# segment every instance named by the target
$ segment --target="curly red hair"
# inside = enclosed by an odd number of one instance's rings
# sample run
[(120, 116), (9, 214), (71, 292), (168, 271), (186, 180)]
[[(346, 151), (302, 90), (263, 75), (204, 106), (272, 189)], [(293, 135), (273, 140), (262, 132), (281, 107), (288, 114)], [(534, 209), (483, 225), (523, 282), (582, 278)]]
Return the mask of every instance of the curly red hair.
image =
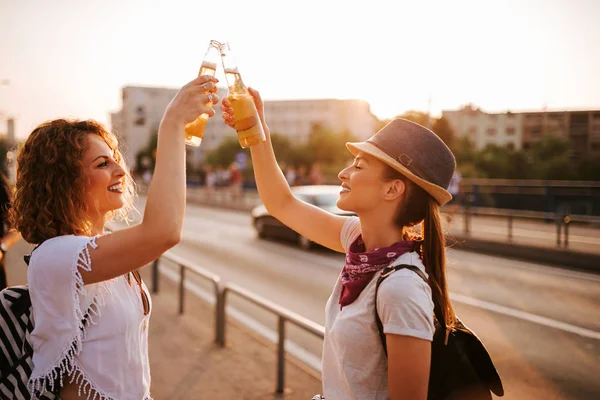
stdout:
[[(115, 159), (127, 172), (122, 155), (118, 148), (118, 139), (95, 120), (74, 120), (58, 119), (43, 123), (34, 129), (17, 156), (17, 178), (13, 206), (10, 210), (10, 217), (13, 227), (18, 230), (27, 242), (37, 244), (54, 237), (71, 234), (78, 235), (91, 235), (92, 222), (88, 220), (85, 198), (87, 183), (82, 160), (87, 144), (87, 135), (99, 135), (114, 152)], [(134, 183), (128, 172), (124, 179), (124, 189), (125, 205), (118, 211), (107, 216), (109, 220), (116, 215), (125, 219), (133, 207)]]

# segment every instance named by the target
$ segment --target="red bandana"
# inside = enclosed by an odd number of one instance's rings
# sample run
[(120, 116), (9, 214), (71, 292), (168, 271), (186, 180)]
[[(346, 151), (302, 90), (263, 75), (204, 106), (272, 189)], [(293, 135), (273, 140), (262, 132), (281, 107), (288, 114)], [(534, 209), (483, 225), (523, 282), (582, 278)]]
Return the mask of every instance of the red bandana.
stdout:
[(355, 301), (363, 290), (371, 280), (376, 272), (384, 268), (404, 253), (415, 251), (419, 248), (419, 242), (411, 240), (397, 242), (388, 247), (380, 248), (367, 252), (361, 234), (350, 246), (346, 258), (346, 262), (341, 274), (341, 280), (343, 285), (339, 302), (341, 308)]

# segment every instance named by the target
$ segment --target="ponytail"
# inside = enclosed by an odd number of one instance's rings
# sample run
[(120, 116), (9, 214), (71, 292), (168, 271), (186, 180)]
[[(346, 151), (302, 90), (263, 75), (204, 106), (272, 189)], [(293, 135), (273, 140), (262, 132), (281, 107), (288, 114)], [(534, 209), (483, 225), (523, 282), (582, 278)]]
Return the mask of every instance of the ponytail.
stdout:
[[(456, 324), (456, 316), (450, 300), (447, 282), (446, 267), (445, 237), (441, 225), (440, 208), (435, 199), (420, 187), (389, 166), (386, 170), (385, 179), (400, 179), (405, 183), (406, 187), (405, 195), (395, 215), (394, 224), (403, 230), (405, 240), (421, 240), (421, 254), (424, 266), (428, 275), (434, 303), (439, 305), (447, 328), (453, 328)], [(417, 224), (422, 224), (422, 229), (420, 235), (415, 234), (412, 228)]]
[(428, 274), (434, 302), (439, 305), (443, 316), (446, 327), (451, 328), (455, 326), (456, 322), (456, 316), (450, 299), (447, 282), (446, 267), (445, 237), (441, 225), (439, 206), (433, 198), (429, 196), (428, 202), (425, 212), (422, 231), (423, 235), (422, 256), (425, 267)]

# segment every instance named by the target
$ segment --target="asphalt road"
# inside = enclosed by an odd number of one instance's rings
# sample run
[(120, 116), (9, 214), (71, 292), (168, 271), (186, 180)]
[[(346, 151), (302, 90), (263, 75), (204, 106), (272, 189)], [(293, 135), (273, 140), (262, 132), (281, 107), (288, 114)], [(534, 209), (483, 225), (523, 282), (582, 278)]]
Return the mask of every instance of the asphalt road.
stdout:
[[(529, 263), (449, 249), (449, 284), (457, 313), (463, 322), (477, 333), (488, 349), (503, 380), (507, 399), (600, 399), (600, 276)], [(320, 324), (324, 324), (324, 307), (343, 263), (343, 255), (323, 249), (303, 252), (292, 243), (258, 240), (247, 213), (189, 205), (185, 221), (184, 240), (172, 251), (217, 274), (225, 281), (232, 282)], [(275, 328), (276, 318), (233, 295), (228, 304), (235, 309), (230, 312), (266, 335)], [(297, 329), (289, 328), (289, 338), (294, 349), (307, 360), (318, 364), (321, 340)], [(205, 288), (205, 295), (210, 296), (211, 286), (198, 279), (190, 278), (199, 288)], [(162, 267), (168, 276), (176, 276), (176, 269), (163, 262)]]

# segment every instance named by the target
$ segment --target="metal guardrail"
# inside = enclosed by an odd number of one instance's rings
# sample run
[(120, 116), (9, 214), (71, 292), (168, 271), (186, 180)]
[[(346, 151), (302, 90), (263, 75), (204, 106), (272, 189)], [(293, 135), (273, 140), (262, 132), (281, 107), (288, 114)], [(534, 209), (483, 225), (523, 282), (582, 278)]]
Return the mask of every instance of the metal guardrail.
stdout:
[(596, 188), (600, 188), (600, 182), (596, 181), (579, 181), (557, 180), (539, 180), (517, 179), (493, 179), (471, 178), (463, 178), (461, 184), (468, 185), (507, 187), (573, 187)]
[(325, 328), (318, 324), (247, 290), (232, 283), (223, 283), (220, 277), (204, 269), (177, 255), (167, 253), (153, 262), (152, 271), (152, 293), (159, 293), (159, 261), (163, 258), (177, 265), (179, 269), (180, 280), (179, 285), (179, 314), (183, 314), (185, 310), (185, 290), (186, 270), (208, 281), (212, 282), (215, 296), (215, 343), (222, 347), (226, 346), (226, 326), (227, 296), (229, 292), (274, 314), (278, 317), (278, 334), (276, 384), (275, 394), (283, 394), (285, 387), (285, 353), (286, 323), (290, 323), (322, 339), (324, 338)]
[(471, 232), (471, 217), (475, 215), (480, 216), (507, 218), (507, 238), (509, 242), (513, 239), (513, 223), (514, 219), (525, 219), (546, 221), (553, 221), (556, 226), (556, 243), (557, 247), (561, 247), (568, 248), (569, 242), (569, 225), (574, 222), (595, 225), (600, 225), (600, 217), (577, 215), (568, 215), (564, 214), (530, 211), (473, 207), (468, 205), (458, 208), (456, 212), (464, 215), (463, 233), (468, 236)]

